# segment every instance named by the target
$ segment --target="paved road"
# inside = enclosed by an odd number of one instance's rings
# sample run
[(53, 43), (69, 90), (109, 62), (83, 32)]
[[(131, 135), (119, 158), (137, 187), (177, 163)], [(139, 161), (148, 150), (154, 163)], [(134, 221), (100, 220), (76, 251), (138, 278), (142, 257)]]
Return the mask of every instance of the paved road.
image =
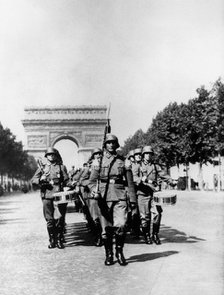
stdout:
[(200, 294), (207, 295), (224, 295), (224, 253), (223, 249), (224, 235), (224, 193), (202, 192), (178, 192), (178, 200), (176, 206), (164, 208), (161, 232), (162, 242), (160, 246), (143, 244), (143, 241), (133, 241), (129, 235), (125, 247), (125, 254), (129, 264), (123, 268), (116, 263), (112, 266), (104, 266), (104, 249), (93, 246), (91, 237), (86, 227), (86, 222), (81, 213), (75, 213), (73, 206), (69, 206), (67, 216), (66, 248), (62, 250), (56, 249), (49, 250), (45, 222), (42, 215), (42, 205), (37, 192), (0, 197), (0, 295), (7, 295), (43, 295), (47, 294), (62, 295), (131, 295), (135, 294), (142, 295), (196, 295)]

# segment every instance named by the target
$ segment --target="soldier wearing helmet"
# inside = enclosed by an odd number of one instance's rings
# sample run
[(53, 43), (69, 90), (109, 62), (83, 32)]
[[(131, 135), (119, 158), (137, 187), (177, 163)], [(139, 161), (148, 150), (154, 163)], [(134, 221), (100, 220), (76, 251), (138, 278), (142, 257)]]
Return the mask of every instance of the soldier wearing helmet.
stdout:
[(39, 185), (40, 189), (41, 196), (43, 204), (43, 213), (47, 224), (47, 228), (49, 236), (49, 241), (50, 243), (48, 247), (50, 249), (57, 247), (57, 248), (62, 249), (64, 248), (63, 241), (63, 234), (64, 230), (65, 218), (67, 203), (63, 204), (58, 204), (58, 209), (60, 213), (60, 217), (55, 217), (55, 209), (53, 199), (53, 194), (56, 192), (62, 191), (64, 186), (65, 186), (69, 180), (69, 178), (66, 167), (63, 165), (61, 156), (57, 149), (49, 147), (45, 153), (45, 157), (47, 161), (46, 165), (42, 165), (38, 168), (33, 177), (31, 181), (33, 185)]
[[(111, 265), (114, 263), (113, 248), (113, 236), (115, 235), (116, 252), (115, 255), (119, 264), (123, 266), (127, 264), (126, 260), (123, 253), (123, 249), (125, 240), (125, 227), (127, 220), (127, 198), (125, 186), (126, 181), (131, 202), (135, 203), (136, 199), (131, 169), (125, 166), (124, 158), (118, 155), (116, 151), (119, 146), (118, 138), (115, 135), (107, 134), (104, 144), (104, 149), (102, 161), (102, 165), (94, 168), (90, 177), (90, 183), (93, 183), (94, 185), (90, 185), (90, 188), (94, 197), (98, 198), (98, 202), (101, 210), (102, 237), (106, 256), (105, 265)], [(96, 187), (95, 183), (98, 178), (100, 181), (99, 192), (96, 192)]]
[[(80, 185), (84, 187), (84, 194), (87, 197), (86, 202), (88, 206), (90, 216), (91, 220), (87, 220), (89, 224), (89, 226), (94, 236), (94, 245), (98, 247), (102, 246), (102, 236), (101, 238), (102, 229), (100, 221), (100, 211), (97, 200), (93, 198), (89, 191), (90, 176), (92, 171), (93, 170), (97, 167), (99, 167), (99, 163), (100, 159), (102, 156), (102, 150), (99, 148), (95, 148), (93, 151), (89, 161), (89, 166), (83, 172), (80, 179)], [(93, 183), (96, 184), (96, 181)]]
[[(161, 206), (154, 205), (153, 200), (153, 192), (160, 189), (158, 183), (161, 181), (165, 181), (169, 183), (173, 183), (171, 177), (165, 173), (161, 166), (154, 162), (154, 152), (151, 146), (145, 146), (142, 150), (142, 160), (138, 174), (134, 179), (136, 184), (138, 200), (138, 205), (140, 214), (141, 226), (144, 237), (147, 244), (152, 244), (153, 242), (158, 245), (162, 243), (161, 242), (158, 235), (160, 227), (162, 212)], [(152, 224), (152, 236), (151, 233), (151, 222)]]
[[(131, 232), (133, 236), (134, 239), (139, 239), (140, 237), (140, 221), (139, 210), (138, 205), (136, 206), (131, 208), (131, 218), (130, 222)], [(134, 181), (134, 183), (137, 176), (138, 176), (141, 164), (142, 156), (142, 148), (140, 147), (137, 148), (131, 151), (131, 156), (133, 155), (134, 160), (131, 165), (132, 172)]]

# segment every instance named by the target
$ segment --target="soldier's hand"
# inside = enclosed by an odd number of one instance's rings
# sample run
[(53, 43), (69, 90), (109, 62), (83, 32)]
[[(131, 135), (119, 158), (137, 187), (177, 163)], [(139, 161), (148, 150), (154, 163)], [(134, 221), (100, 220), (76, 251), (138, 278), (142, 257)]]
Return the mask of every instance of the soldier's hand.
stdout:
[(53, 187), (52, 186), (49, 182), (45, 181), (41, 181), (43, 182), (40, 182), (40, 186), (42, 190), (47, 190), (45, 189), (52, 190)]
[(42, 175), (40, 179), (40, 182), (45, 181), (46, 181), (47, 178), (46, 175)]
[(131, 162), (129, 159), (125, 159), (125, 168), (127, 169), (131, 169), (131, 165), (132, 167)]
[(49, 183), (52, 185), (54, 184), (54, 181), (52, 180), (51, 179)]
[(143, 176), (142, 178), (142, 182), (146, 182), (147, 184), (148, 181), (146, 176)]
[(91, 195), (92, 198), (97, 200), (101, 198), (101, 194), (98, 192), (93, 191), (92, 190)]

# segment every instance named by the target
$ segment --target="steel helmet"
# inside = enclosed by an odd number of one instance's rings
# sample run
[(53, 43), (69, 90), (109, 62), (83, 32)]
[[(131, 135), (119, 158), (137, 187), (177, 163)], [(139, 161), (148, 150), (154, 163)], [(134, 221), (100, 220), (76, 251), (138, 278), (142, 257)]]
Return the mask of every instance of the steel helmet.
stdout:
[(145, 153), (150, 153), (154, 154), (154, 152), (151, 146), (145, 146), (144, 148), (143, 146), (142, 155)]
[(133, 150), (129, 151), (129, 153), (127, 155), (128, 160), (132, 155), (133, 158), (134, 154), (134, 150)]
[(58, 150), (54, 148), (50, 147), (49, 147), (46, 152), (45, 155), (46, 158), (48, 156), (46, 155), (53, 154), (54, 154), (58, 156), (59, 154)]
[(115, 135), (108, 133), (107, 135), (106, 133), (106, 138), (104, 144), (104, 145), (109, 141), (115, 141), (117, 146), (115, 147), (118, 148), (120, 147), (118, 140), (118, 139)]
[(91, 157), (92, 159), (94, 155), (98, 153), (102, 154), (102, 150), (99, 148), (95, 148), (92, 153)]
[(143, 153), (142, 152), (142, 148), (136, 148), (134, 151), (134, 155), (139, 154)]

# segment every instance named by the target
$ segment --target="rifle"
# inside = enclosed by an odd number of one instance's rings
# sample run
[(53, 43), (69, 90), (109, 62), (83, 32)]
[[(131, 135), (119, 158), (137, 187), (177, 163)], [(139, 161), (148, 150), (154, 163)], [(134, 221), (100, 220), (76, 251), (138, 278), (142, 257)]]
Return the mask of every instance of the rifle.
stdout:
[(109, 213), (107, 204), (105, 198), (106, 192), (107, 194), (108, 184), (106, 187), (104, 196), (103, 196), (101, 196), (100, 189), (99, 190), (100, 184), (100, 175), (102, 167), (102, 163), (105, 146), (106, 136), (109, 133), (111, 133), (111, 129), (109, 116), (110, 112), (110, 103), (109, 106), (107, 116), (107, 120), (104, 131), (104, 135), (102, 143), (102, 155), (99, 160), (99, 167), (97, 180), (96, 185), (96, 189), (94, 198), (98, 200), (98, 205), (101, 211), (101, 213), (108, 221), (112, 222), (111, 217)]
[(98, 199), (100, 198), (100, 193), (99, 189), (100, 181), (100, 173), (102, 168), (102, 164), (104, 149), (105, 142), (106, 138), (106, 134), (111, 133), (110, 118), (109, 120), (110, 111), (110, 107), (111, 105), (109, 104), (107, 115), (107, 121), (105, 126), (103, 139), (102, 144), (102, 149), (101, 147), (102, 153), (102, 155), (99, 160), (99, 168), (97, 180), (96, 187), (95, 198)]

